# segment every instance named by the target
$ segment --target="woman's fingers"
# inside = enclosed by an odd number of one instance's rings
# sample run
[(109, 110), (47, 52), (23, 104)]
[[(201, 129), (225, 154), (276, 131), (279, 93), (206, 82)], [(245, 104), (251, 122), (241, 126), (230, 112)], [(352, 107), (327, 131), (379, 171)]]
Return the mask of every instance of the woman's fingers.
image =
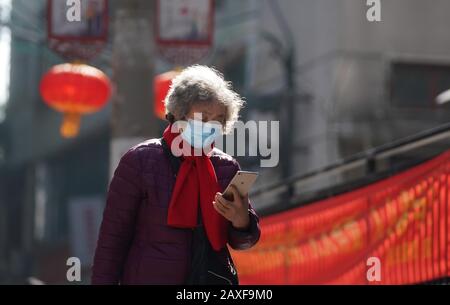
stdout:
[(226, 203), (223, 202), (220, 197), (218, 199), (217, 197), (216, 203), (222, 208), (226, 211), (230, 209), (230, 205)]
[(226, 217), (227, 211), (228, 210), (226, 210), (221, 206), (219, 206), (218, 202), (214, 201), (213, 200), (213, 205), (217, 212), (219, 212), (222, 216)]
[(234, 203), (231, 201), (226, 199), (221, 195), (223, 194), (217, 193), (215, 198), (217, 202), (220, 202), (223, 206), (227, 208), (231, 206)]
[(233, 199), (232, 204), (237, 204), (239, 207), (240, 203), (241, 205), (242, 199), (237, 189), (233, 184), (232, 186), (231, 184), (230, 189), (233, 195)]

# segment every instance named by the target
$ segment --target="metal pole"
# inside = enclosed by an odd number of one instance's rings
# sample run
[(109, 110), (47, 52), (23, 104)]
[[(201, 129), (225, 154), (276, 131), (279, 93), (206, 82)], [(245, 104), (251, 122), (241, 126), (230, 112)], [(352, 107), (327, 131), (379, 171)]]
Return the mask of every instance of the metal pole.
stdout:
[[(287, 93), (285, 98), (283, 101), (283, 108), (281, 112), (283, 114), (281, 118), (284, 121), (282, 125), (284, 127), (282, 131), (282, 140), (281, 147), (283, 147), (282, 170), (282, 175), (283, 179), (287, 179), (292, 176), (293, 172), (292, 170), (294, 165), (293, 163), (294, 135), (295, 102), (294, 100), (296, 88), (295, 87), (295, 77), (294, 73), (295, 65), (295, 55), (293, 46), (290, 46), (283, 60), (286, 82)], [(284, 195), (285, 203), (292, 197), (294, 190), (293, 185), (289, 184)]]
[[(278, 1), (269, 1), (272, 11), (286, 41), (286, 45), (284, 50), (277, 50), (274, 52), (280, 56), (284, 70), (287, 94), (283, 99), (282, 108), (280, 112), (281, 128), (282, 135), (281, 140), (281, 155), (282, 157), (281, 162), (282, 178), (285, 179), (289, 178), (292, 174), (293, 162), (293, 143), (294, 133), (295, 103), (294, 99), (296, 94), (295, 75), (295, 52), (296, 52), (294, 36), (284, 15), (283, 14)], [(288, 203), (294, 192), (293, 184), (288, 184), (286, 193), (283, 196), (283, 202)], [(281, 41), (275, 37), (268, 37), (274, 45), (278, 44), (278, 47), (283, 47)]]
[(152, 84), (154, 73), (154, 53), (153, 20), (155, 4), (153, 0), (114, 0), (112, 4), (113, 10), (113, 36), (112, 63), (115, 92), (112, 102), (112, 113), (111, 126), (112, 134), (111, 145), (110, 174), (111, 176), (120, 158), (127, 149), (148, 138), (159, 136), (158, 120), (154, 115), (152, 106), (153, 94)]

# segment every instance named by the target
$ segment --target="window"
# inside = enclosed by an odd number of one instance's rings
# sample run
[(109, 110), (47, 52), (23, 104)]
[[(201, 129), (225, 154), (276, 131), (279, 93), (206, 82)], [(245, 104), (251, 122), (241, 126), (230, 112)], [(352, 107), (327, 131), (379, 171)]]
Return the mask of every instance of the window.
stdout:
[(425, 64), (419, 63), (397, 63), (392, 63), (391, 70), (391, 102), (395, 107), (404, 108), (416, 108), (420, 109), (429, 108), (431, 109), (437, 106), (435, 99), (440, 93), (450, 89), (450, 65)]

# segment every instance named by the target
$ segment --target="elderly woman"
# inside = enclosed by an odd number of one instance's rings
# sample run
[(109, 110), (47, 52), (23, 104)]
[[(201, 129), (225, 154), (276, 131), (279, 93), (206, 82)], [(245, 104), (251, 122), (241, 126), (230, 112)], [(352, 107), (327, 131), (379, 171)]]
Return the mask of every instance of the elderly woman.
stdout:
[(237, 250), (249, 249), (259, 240), (260, 232), (257, 215), (248, 200), (248, 196), (241, 197), (235, 188), (231, 188), (233, 196), (225, 198), (222, 193), (240, 167), (235, 159), (214, 147), (214, 140), (221, 132), (228, 133), (238, 117), (243, 101), (217, 71), (209, 67), (196, 65), (187, 68), (175, 78), (165, 101), (166, 111), (169, 123), (161, 138), (151, 139), (133, 147), (122, 157), (111, 181), (93, 265), (92, 284), (238, 284), (237, 274), (227, 246)]

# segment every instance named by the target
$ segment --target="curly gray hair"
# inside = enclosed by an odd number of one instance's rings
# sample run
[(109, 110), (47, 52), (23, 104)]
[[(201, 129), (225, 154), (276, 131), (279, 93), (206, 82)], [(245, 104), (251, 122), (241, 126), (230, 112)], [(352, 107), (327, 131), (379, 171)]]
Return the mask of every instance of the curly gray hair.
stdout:
[(232, 128), (238, 118), (240, 109), (243, 107), (244, 101), (239, 94), (233, 91), (231, 83), (224, 80), (223, 75), (215, 69), (207, 66), (199, 65), (193, 65), (185, 69), (177, 76), (173, 80), (168, 93), (164, 101), (167, 114), (173, 115), (174, 119), (178, 120), (186, 116), (189, 112), (193, 104), (197, 102), (216, 102), (220, 103), (226, 107), (225, 121), (224, 126), (224, 133), (228, 133)]

